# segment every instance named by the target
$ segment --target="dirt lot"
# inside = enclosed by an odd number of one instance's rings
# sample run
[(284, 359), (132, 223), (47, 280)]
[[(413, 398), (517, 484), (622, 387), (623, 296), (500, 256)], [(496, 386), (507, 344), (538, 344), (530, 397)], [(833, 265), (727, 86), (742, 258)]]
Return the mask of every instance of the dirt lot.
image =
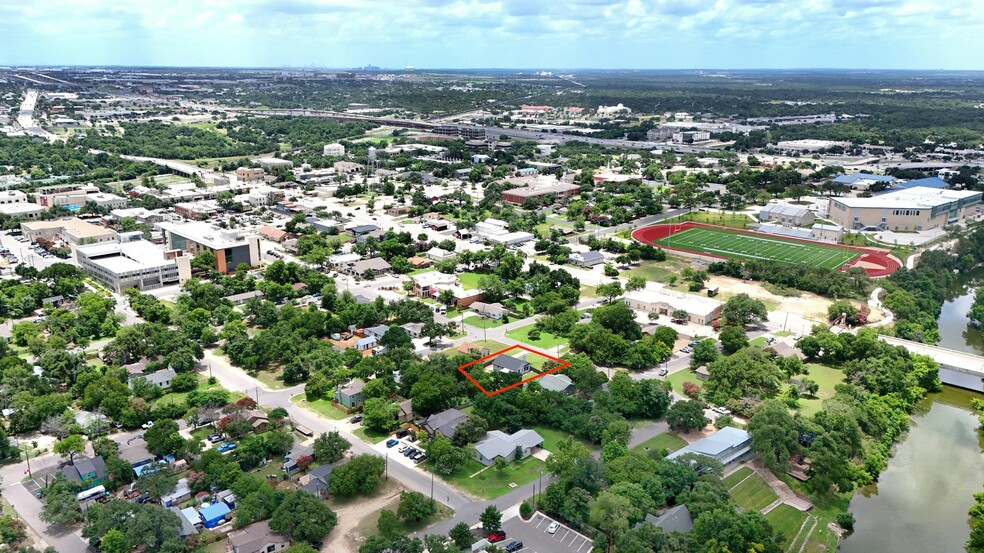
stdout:
[(785, 297), (774, 294), (761, 287), (760, 283), (742, 281), (732, 278), (715, 276), (710, 278), (705, 287), (710, 288), (718, 287), (721, 295), (727, 297), (742, 293), (765, 302), (770, 310), (779, 310), (797, 314), (806, 319), (821, 321), (825, 321), (828, 307), (832, 304), (832, 300), (813, 294), (801, 291), (799, 297)]

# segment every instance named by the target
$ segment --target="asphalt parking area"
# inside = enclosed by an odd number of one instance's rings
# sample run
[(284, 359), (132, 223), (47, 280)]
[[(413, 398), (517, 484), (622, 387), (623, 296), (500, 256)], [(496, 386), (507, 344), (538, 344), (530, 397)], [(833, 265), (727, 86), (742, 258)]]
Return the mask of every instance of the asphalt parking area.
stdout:
[(538, 512), (529, 522), (523, 522), (521, 518), (517, 517), (504, 521), (501, 528), (506, 532), (507, 538), (498, 545), (503, 548), (512, 541), (520, 541), (525, 545), (519, 552), (524, 553), (587, 553), (591, 551), (592, 540), (586, 536), (560, 523), (558, 529), (555, 534), (548, 534), (547, 529), (554, 520)]

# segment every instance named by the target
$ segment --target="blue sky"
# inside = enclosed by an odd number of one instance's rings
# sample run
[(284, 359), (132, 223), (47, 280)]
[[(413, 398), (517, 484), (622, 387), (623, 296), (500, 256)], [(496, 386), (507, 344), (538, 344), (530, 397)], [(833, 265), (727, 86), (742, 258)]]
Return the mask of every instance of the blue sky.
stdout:
[(461, 68), (797, 68), (984, 69), (984, 0), (453, 0), (0, 0), (0, 65), (306, 66), (351, 67), (372, 64), (384, 67)]

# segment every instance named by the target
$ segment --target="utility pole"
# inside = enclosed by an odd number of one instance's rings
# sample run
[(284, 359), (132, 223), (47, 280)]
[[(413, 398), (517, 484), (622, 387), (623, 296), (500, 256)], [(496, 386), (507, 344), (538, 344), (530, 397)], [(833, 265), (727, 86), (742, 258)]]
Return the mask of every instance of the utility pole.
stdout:
[(388, 481), (388, 451), (385, 456), (385, 463), (384, 467), (385, 475), (385, 480)]
[(431, 505), (433, 508), (434, 498), (434, 474), (432, 471), (431, 476), (431, 491), (430, 495)]

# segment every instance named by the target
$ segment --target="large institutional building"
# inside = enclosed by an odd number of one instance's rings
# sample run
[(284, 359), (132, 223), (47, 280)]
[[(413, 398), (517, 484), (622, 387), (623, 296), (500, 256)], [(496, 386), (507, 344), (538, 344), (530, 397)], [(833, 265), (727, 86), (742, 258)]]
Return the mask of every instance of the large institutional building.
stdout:
[(946, 190), (924, 187), (915, 187), (865, 198), (839, 197), (831, 198), (828, 210), (828, 217), (845, 229), (875, 231), (879, 230), (918, 231), (939, 228), (955, 223), (980, 211), (982, 192), (974, 191)]
[(165, 233), (166, 248), (170, 250), (181, 250), (193, 256), (203, 251), (211, 251), (215, 256), (216, 270), (221, 273), (234, 272), (237, 266), (242, 263), (252, 267), (260, 265), (260, 236), (243, 237), (236, 231), (219, 229), (203, 222), (177, 223), (164, 222), (158, 225)]
[(128, 242), (109, 242), (78, 246), (75, 251), (78, 265), (118, 293), (122, 293), (126, 288), (134, 288), (143, 291), (181, 283), (190, 278), (190, 256), (177, 256), (172, 252), (165, 252), (150, 242), (143, 240), (137, 240)]

